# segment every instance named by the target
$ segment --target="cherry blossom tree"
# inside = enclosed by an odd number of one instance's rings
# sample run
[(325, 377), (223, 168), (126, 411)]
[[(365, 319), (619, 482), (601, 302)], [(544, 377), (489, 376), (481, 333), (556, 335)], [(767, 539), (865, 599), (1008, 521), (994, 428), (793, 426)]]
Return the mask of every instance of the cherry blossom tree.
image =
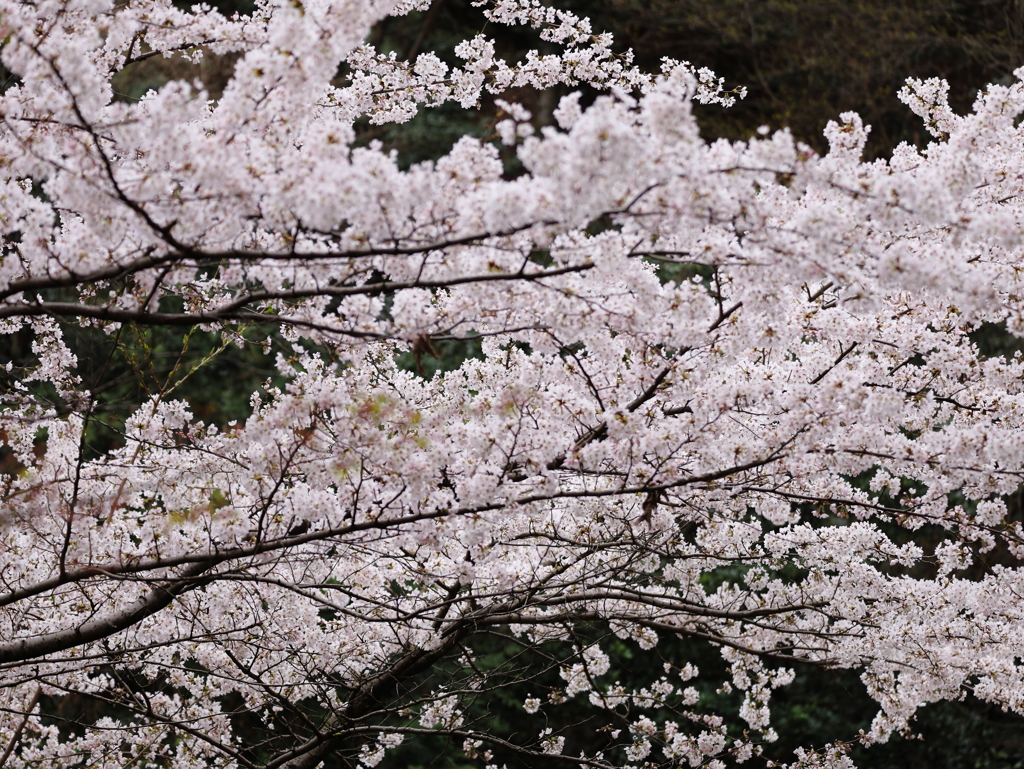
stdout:
[[(900, 96), (935, 136), (926, 149), (902, 145), (887, 162), (860, 160), (868, 129), (854, 113), (828, 125), (829, 154), (819, 157), (782, 130), (742, 143), (702, 141), (690, 105), (733, 100), (712, 73), (669, 60), (657, 76), (638, 71), (583, 19), (524, 0), (481, 3), (482, 20), (531, 28), (554, 52), (506, 63), (483, 34), (456, 47), (457, 66), (424, 52), (408, 63), (363, 43), (374, 22), (426, 6), (416, 0), (267, 0), (250, 16), (226, 17), (203, 5), (186, 12), (164, 0), (1, 0), (2, 61), (13, 77), (1, 95), (0, 332), (32, 339), (28, 359), (7, 362), (0, 416), (9, 456), (0, 521), (0, 765), (12, 767), (374, 767), (403, 741), (441, 733), (482, 768), (507, 755), (596, 767), (764, 765), (772, 694), (802, 668), (855, 668), (880, 709), (870, 729), (797, 754), (794, 766), (850, 766), (846, 745), (912, 732), (914, 712), (928, 703), (971, 695), (1024, 715), (1024, 530), (1005, 505), (1024, 474), (1024, 362), (979, 351), (974, 332), (985, 326), (1024, 336), (1023, 85), (988, 87), (967, 117), (950, 112), (942, 81), (910, 82)], [(279, 376), (253, 392), (245, 423), (204, 423), (181, 396), (181, 366), (126, 419), (121, 440), (99, 452), (87, 446), (98, 397), (84, 383), (70, 330), (108, 337), (151, 327), (215, 333), (223, 345), (265, 345)], [(451, 100), (468, 109), (515, 88), (596, 88), (590, 107), (576, 91), (561, 100), (554, 125), (537, 130), (524, 106), (501, 101), (495, 140), (462, 139), (440, 160), (405, 169), (378, 145), (354, 146), (354, 122), (397, 123)], [(239, 56), (224, 95), (211, 101), (200, 83), (172, 82), (133, 104), (113, 99), (111, 78), (146, 57), (204, 55)], [(709, 644), (723, 659), (724, 678), (670, 654), (651, 679), (635, 686), (617, 680), (616, 649), (654, 650), (677, 637)], [(478, 708), (531, 670), (519, 728), (500, 730)], [(429, 378), (398, 361), (406, 353), (419, 363), (446, 340), (475, 341), (480, 353)], [(602, 744), (574, 739), (569, 710), (598, 719)], [(495, 637), (521, 650), (495, 669), (480, 654)], [(738, 692), (738, 708), (712, 710), (699, 685)], [(61, 719), (62, 702), (97, 703), (101, 718)], [(506, 175), (495, 144), (514, 146), (525, 173)]]

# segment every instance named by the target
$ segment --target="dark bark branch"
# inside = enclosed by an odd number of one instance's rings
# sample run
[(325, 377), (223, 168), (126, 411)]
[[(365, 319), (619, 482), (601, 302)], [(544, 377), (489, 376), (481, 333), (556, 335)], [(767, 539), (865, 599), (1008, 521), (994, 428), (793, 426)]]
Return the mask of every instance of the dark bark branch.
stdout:
[(186, 569), (179, 578), (169, 580), (167, 585), (158, 585), (123, 610), (90, 619), (75, 627), (29, 638), (25, 638), (0, 644), (0, 664), (34, 659), (89, 643), (115, 634), (133, 626), (170, 605), (175, 598), (197, 584), (190, 579), (198, 576), (210, 568), (209, 563), (197, 563)]
[(25, 709), (23, 717), (11, 737), (2, 755), (0, 755), (0, 769), (5, 766), (7, 761), (20, 740), (22, 734), (41, 695), (41, 688), (37, 686), (29, 703)]
[(858, 346), (858, 342), (852, 342), (849, 347), (842, 351), (833, 363), (826, 369), (808, 383), (813, 385), (817, 384), (821, 381), (843, 360)]
[[(292, 323), (295, 319), (283, 315), (244, 310), (251, 304), (275, 301), (290, 301), (321, 296), (340, 298), (361, 295), (374, 295), (411, 288), (438, 289), (473, 283), (520, 281), (531, 281), (586, 271), (593, 268), (593, 263), (577, 265), (531, 273), (506, 273), (463, 276), (446, 280), (383, 281), (355, 286), (328, 286), (305, 290), (259, 291), (245, 294), (214, 310), (192, 313), (166, 313), (124, 309), (100, 305), (89, 305), (72, 302), (30, 302), (0, 306), (0, 318), (42, 316), (84, 318), (149, 326), (193, 326), (210, 323), (239, 322)], [(329, 330), (351, 336), (375, 338), (379, 335), (337, 328)], [(66, 285), (74, 285), (80, 281), (70, 281)]]

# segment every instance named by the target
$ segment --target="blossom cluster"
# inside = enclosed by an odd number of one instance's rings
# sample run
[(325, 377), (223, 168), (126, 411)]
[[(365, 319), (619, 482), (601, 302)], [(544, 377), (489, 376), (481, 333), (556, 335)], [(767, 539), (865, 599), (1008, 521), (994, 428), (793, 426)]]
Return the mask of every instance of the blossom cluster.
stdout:
[[(772, 741), (770, 696), (793, 679), (793, 666), (856, 668), (880, 710), (863, 743), (906, 732), (920, 706), (966, 693), (1024, 714), (1024, 531), (1006, 508), (1024, 468), (1024, 360), (979, 349), (980, 328), (1024, 336), (1024, 84), (992, 85), (963, 117), (950, 110), (941, 81), (910, 81), (900, 96), (935, 135), (925, 149), (902, 144), (888, 161), (861, 159), (869, 128), (852, 112), (828, 124), (829, 153), (819, 157), (781, 129), (744, 142), (702, 140), (691, 105), (735, 99), (712, 73), (668, 60), (659, 75), (642, 74), (584, 19), (525, 0), (500, 0), (481, 11), (491, 23), (528, 26), (558, 51), (509, 65), (483, 35), (457, 46), (461, 69), (428, 52), (407, 63), (364, 42), (374, 22), (424, 5), (378, 0), (260, 2), (254, 14), (229, 19), (202, 4), (183, 11), (168, 0), (0, 0), (3, 64), (17, 79), (0, 96), (0, 332), (32, 339), (29, 360), (5, 361), (1, 435), (16, 466), (0, 487), (0, 738), (11, 766), (260, 766), (245, 731), (258, 722), (269, 766), (314, 767), (331, 751), (374, 767), (411, 735), (445, 731), (485, 763), (504, 750), (601, 766), (748, 761)], [(126, 420), (121, 442), (97, 455), (86, 447), (95, 402), (67, 328), (115, 337), (131, 327), (204, 329), (228, 344), (265, 344), (279, 378), (254, 393), (244, 424), (209, 424), (167, 383)], [(439, 160), (405, 169), (378, 144), (354, 147), (354, 121), (404, 122), (422, 107), (559, 84), (599, 89), (593, 104), (568, 94), (547, 127), (510, 102), (496, 138), (515, 146), (524, 174), (507, 175), (495, 139), (462, 138)], [(475, 644), (499, 631), (563, 684), (523, 703), (544, 729), (493, 734), (472, 708), (514, 678), (477, 664)], [(238, 55), (232, 80), (215, 101), (196, 83), (171, 82), (135, 103), (113, 100), (111, 78), (147, 55), (194, 55)], [(686, 660), (670, 660), (663, 676), (634, 687), (618, 681), (615, 648), (655, 649), (677, 636), (718, 645), (729, 678), (715, 681)], [(64, 697), (105, 702), (116, 715), (62, 730), (44, 718), (39, 703)], [(480, 353), (430, 378), (399, 363), (406, 352), (418, 360), (442, 341), (475, 342)], [(568, 702), (608, 719), (604, 748), (575, 744), (557, 720)], [(794, 766), (850, 766), (841, 736), (823, 754), (801, 751)], [(742, 691), (738, 712), (710, 712), (705, 692)]]

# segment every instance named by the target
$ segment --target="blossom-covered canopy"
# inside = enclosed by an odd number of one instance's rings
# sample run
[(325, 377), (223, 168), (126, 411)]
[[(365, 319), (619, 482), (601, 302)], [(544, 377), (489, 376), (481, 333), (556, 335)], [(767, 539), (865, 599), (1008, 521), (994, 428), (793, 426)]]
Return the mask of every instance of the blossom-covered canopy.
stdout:
[[(781, 129), (744, 142), (702, 141), (690, 103), (732, 100), (712, 73), (667, 60), (660, 75), (640, 73), (583, 19), (524, 0), (478, 4), (491, 24), (531, 27), (553, 52), (505, 63), (484, 34), (457, 46), (458, 67), (429, 52), (408, 63), (363, 43), (375, 22), (428, 4), (382, 0), (271, 0), (231, 20), (203, 5), (186, 12), (167, 0), (0, 0), (3, 64), (14, 76), (0, 97), (0, 332), (30, 336), (32, 355), (6, 363), (0, 417), (10, 456), (0, 492), (0, 763), (10, 767), (298, 767), (375, 765), (405, 739), (447, 733), (482, 767), (496, 755), (559, 755), (584, 767), (710, 765), (753, 760), (771, 740), (769, 696), (802, 666), (855, 668), (880, 709), (864, 743), (905, 731), (919, 706), (967, 693), (1024, 714), (1024, 532), (1005, 504), (1024, 473), (1024, 365), (1017, 355), (982, 355), (971, 333), (986, 325), (1024, 333), (1023, 85), (989, 86), (966, 117), (949, 111), (942, 81), (909, 82), (901, 97), (935, 136), (924, 150), (903, 144), (889, 160), (861, 161), (868, 128), (852, 113), (828, 125), (829, 153), (820, 158)], [(126, 420), (121, 441), (98, 453), (86, 445), (97, 397), (84, 384), (68, 328), (109, 336), (142, 327), (214, 331), (225, 344), (266, 344), (280, 377), (254, 392), (245, 424), (210, 424), (191, 414), (178, 370)], [(462, 138), (442, 159), (405, 169), (378, 144), (356, 147), (354, 122), (395, 123), (447, 101), (469, 108), (512, 89), (597, 89), (592, 105), (576, 91), (561, 99), (552, 126), (536, 127), (524, 106), (498, 101), (503, 117), (492, 139)], [(521, 727), (507, 733), (472, 713), (516, 676), (477, 663), (479, 644), (499, 633), (561, 681), (526, 697)], [(233, 78), (216, 101), (198, 83), (171, 82), (134, 103), (113, 99), (112, 77), (151, 55), (200, 57), (237, 54)], [(654, 679), (633, 688), (616, 680), (615, 648), (651, 649), (680, 637), (714, 644), (728, 668), (726, 681), (670, 654)], [(420, 358), (445, 339), (478, 343), (480, 353), (429, 378), (399, 363), (400, 352)], [(573, 743), (566, 714), (586, 707), (604, 722), (606, 744)], [(102, 717), (63, 723), (53, 708), (64, 700), (101, 703)], [(701, 685), (742, 690), (740, 710), (710, 711)], [(839, 767), (848, 761), (839, 745), (797, 761)], [(515, 147), (523, 173), (505, 173), (497, 141)]]

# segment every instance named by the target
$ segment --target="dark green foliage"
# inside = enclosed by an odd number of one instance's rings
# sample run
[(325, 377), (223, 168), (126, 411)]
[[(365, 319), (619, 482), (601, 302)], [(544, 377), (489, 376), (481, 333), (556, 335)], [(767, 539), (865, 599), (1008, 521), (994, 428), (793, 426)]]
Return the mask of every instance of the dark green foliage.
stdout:
[(1017, 0), (692, 0), (609, 0), (601, 5), (603, 25), (616, 31), (623, 44), (633, 46), (644, 66), (653, 67), (663, 55), (711, 68), (729, 84), (747, 86), (749, 96), (729, 111), (700, 109), (698, 114), (708, 134), (745, 139), (762, 123), (774, 129), (789, 127), (797, 138), (820, 150), (824, 149), (823, 130), (826, 122), (846, 110), (857, 111), (872, 128), (867, 154), (886, 157), (901, 140), (919, 144), (930, 139), (917, 118), (895, 98), (906, 77), (943, 77), (951, 82), (951, 105), (960, 112), (968, 110), (978, 90), (990, 82), (1011, 82), (1013, 69), (1023, 64), (1024, 8)]

